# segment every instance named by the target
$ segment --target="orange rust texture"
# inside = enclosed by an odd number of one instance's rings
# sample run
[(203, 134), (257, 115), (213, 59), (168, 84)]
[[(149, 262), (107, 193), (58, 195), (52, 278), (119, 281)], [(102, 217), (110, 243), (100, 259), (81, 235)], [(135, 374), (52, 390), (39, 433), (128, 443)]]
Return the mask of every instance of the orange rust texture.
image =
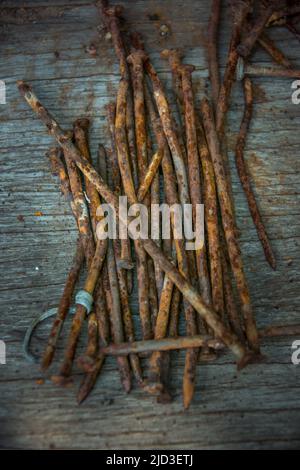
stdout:
[(246, 0), (242, 2), (237, 1), (233, 2), (233, 29), (229, 47), (229, 51), (223, 81), (220, 87), (219, 97), (216, 112), (216, 126), (218, 134), (222, 136), (224, 132), (224, 127), (226, 115), (229, 107), (229, 101), (233, 83), (235, 79), (236, 68), (239, 56), (237, 51), (237, 47), (240, 41), (242, 28), (247, 17), (252, 8), (253, 0)]
[[(178, 68), (182, 79), (182, 88), (184, 105), (185, 117), (186, 138), (188, 162), (188, 172), (190, 196), (193, 207), (193, 218), (194, 230), (196, 226), (196, 206), (202, 203), (201, 184), (201, 172), (198, 147), (195, 110), (194, 107), (194, 99), (192, 85), (192, 73), (195, 67), (188, 65), (182, 65)], [(206, 303), (210, 303), (211, 295), (211, 288), (208, 273), (205, 242), (203, 246), (195, 251), (196, 264), (198, 275), (198, 279), (201, 295)], [(222, 296), (219, 303), (215, 307), (216, 311), (222, 314), (223, 310), (223, 306), (221, 300)]]
[[(115, 135), (115, 130), (116, 108), (115, 103), (110, 103), (106, 106), (106, 110), (109, 132), (109, 136), (111, 144), (110, 151), (108, 152), (110, 159), (109, 165), (113, 187), (116, 195), (121, 195), (122, 191), (122, 184), (120, 172), (118, 164), (118, 159)], [(133, 264), (132, 260), (130, 242), (129, 238), (125, 239), (121, 239), (121, 252), (119, 261), (124, 269), (129, 269), (133, 268)], [(132, 291), (132, 273), (128, 271), (127, 276), (127, 283), (128, 293)]]
[[(113, 240), (113, 247), (115, 262), (115, 266), (118, 280), (119, 294), (122, 313), (122, 318), (124, 330), (126, 341), (133, 342), (135, 339), (134, 327), (128, 294), (128, 289), (126, 271), (122, 269), (120, 261), (121, 257), (121, 240)], [(141, 367), (139, 359), (136, 354), (131, 354), (129, 358), (132, 370), (137, 381), (141, 385), (143, 385), (143, 380)], [(106, 157), (107, 177), (107, 181), (110, 188), (114, 190), (121, 182), (120, 175), (116, 175), (113, 167), (111, 172), (107, 169), (112, 167), (110, 166), (107, 153), (104, 157)]]
[(240, 56), (247, 58), (250, 54), (255, 44), (263, 30), (265, 26), (270, 19), (276, 7), (273, 2), (266, 8), (261, 10), (260, 15), (259, 15), (251, 29), (246, 36), (237, 47), (237, 51)]
[(258, 39), (259, 43), (272, 58), (275, 62), (284, 67), (289, 69), (292, 68), (292, 63), (287, 58), (284, 54), (275, 44), (272, 40), (267, 34), (268, 33), (262, 33)]
[(57, 342), (59, 337), (66, 317), (70, 308), (75, 287), (84, 261), (84, 254), (80, 240), (78, 240), (75, 254), (70, 271), (69, 271), (64, 288), (59, 304), (56, 317), (55, 317), (45, 350), (43, 356), (41, 366), (42, 370), (46, 370), (51, 365), (56, 348)]
[(47, 153), (50, 162), (51, 168), (51, 173), (54, 175), (59, 177), (61, 190), (63, 194), (67, 200), (71, 200), (72, 196), (69, 179), (65, 166), (62, 160), (62, 153), (60, 147), (51, 147)]
[[(88, 140), (89, 120), (86, 118), (80, 118), (75, 121), (73, 127), (74, 136), (75, 142), (81, 154), (91, 163), (91, 157), (88, 145)], [(95, 233), (95, 228), (98, 221), (96, 214), (97, 209), (100, 204), (100, 198), (98, 193), (93, 185), (85, 178), (86, 193), (90, 202), (89, 203), (90, 214), (92, 221), (93, 230)]]
[(212, 0), (211, 5), (211, 13), (208, 26), (207, 39), (208, 60), (209, 72), (210, 79), (212, 92), (212, 98), (215, 111), (217, 106), (220, 87), (220, 80), (218, 58), (218, 50), (217, 46), (219, 25), (220, 20), (221, 6), (222, 3), (221, 0)]
[(210, 273), (212, 293), (212, 303), (214, 308), (220, 315), (224, 315), (223, 290), (221, 256), (220, 238), (219, 233), (218, 209), (217, 194), (214, 171), (214, 170), (206, 140), (202, 126), (198, 117), (197, 118), (197, 129), (199, 152), (203, 173), (203, 191), (204, 197), (205, 219), (208, 241), (208, 248), (210, 268)]
[[(126, 138), (125, 122), (126, 116), (126, 96), (128, 87), (128, 83), (121, 78), (118, 92), (115, 131), (118, 159), (123, 185), (125, 193), (131, 205), (137, 202), (129, 160), (128, 148)], [(147, 256), (142, 246), (141, 240), (134, 240), (134, 244), (136, 253), (137, 261), (138, 285), (139, 307), (139, 311), (144, 339), (149, 339), (153, 336), (149, 304), (149, 282), (148, 275)]]
[(229, 195), (228, 182), (225, 174), (218, 136), (215, 128), (212, 110), (208, 101), (205, 97), (201, 103), (201, 108), (205, 133), (214, 169), (215, 176), (223, 226), (230, 260), (233, 273), (236, 281), (242, 309), (245, 325), (247, 338), (250, 346), (255, 352), (259, 352), (259, 340), (254, 316), (251, 305), (249, 291), (243, 268), (241, 254), (238, 240), (236, 236), (236, 227), (231, 199)]
[(80, 174), (78, 169), (74, 161), (72, 160), (67, 151), (65, 151), (64, 155), (67, 167), (73, 198), (72, 204), (73, 212), (76, 218), (79, 232), (81, 238), (84, 251), (88, 267), (91, 264), (95, 249), (95, 246), (92, 231), (90, 225), (88, 209), (84, 194), (82, 188), (82, 184)]
[[(159, 264), (160, 268), (164, 271), (208, 325), (211, 327), (217, 337), (218, 337), (232, 350), (239, 360), (239, 367), (245, 366), (253, 357), (240, 341), (230, 331), (220, 319), (216, 312), (204, 304), (196, 289), (184, 278), (169, 260), (151, 239), (141, 240), (142, 245), (149, 255)], [(68, 152), (73, 160), (84, 174), (95, 186), (106, 202), (113, 205), (117, 213), (118, 200), (92, 165), (83, 158), (72, 142), (69, 136), (64, 133), (58, 123), (50, 114), (45, 107), (41, 104), (30, 86), (21, 80), (18, 84), (20, 93), (32, 109), (47, 127), (48, 131), (56, 140), (62, 148)]]
[[(74, 358), (79, 337), (83, 323), (86, 317), (86, 308), (80, 304), (76, 304), (76, 311), (72, 321), (71, 331), (70, 331), (67, 344), (64, 355), (64, 359), (60, 369), (60, 375), (63, 377), (67, 377), (70, 375)], [(93, 295), (94, 290), (103, 264), (106, 253), (106, 246), (103, 250), (103, 245), (97, 242), (96, 250), (85, 281), (84, 290)]]
[(244, 147), (245, 149), (247, 135), (251, 120), (253, 111), (253, 87), (250, 78), (245, 78), (243, 83), (244, 91), (245, 109), (236, 145), (235, 156), (237, 171), (246, 196), (250, 212), (258, 234), (260, 240), (263, 247), (266, 259), (272, 268), (276, 270), (276, 261), (265, 227), (263, 223), (255, 197), (251, 187), (249, 175), (246, 166), (244, 158)]

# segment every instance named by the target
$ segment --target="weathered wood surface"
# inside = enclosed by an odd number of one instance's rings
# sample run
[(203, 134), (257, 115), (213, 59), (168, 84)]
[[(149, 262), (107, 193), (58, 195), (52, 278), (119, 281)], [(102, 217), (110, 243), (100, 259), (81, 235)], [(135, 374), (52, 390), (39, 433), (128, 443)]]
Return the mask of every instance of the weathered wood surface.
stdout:
[[(94, 448), (98, 449), (155, 448), (214, 449), (261, 448), (294, 449), (300, 447), (300, 367), (291, 364), (291, 339), (273, 339), (263, 343), (266, 362), (248, 367), (237, 375), (232, 355), (226, 354), (212, 364), (200, 365), (195, 399), (190, 411), (183, 412), (181, 400), (182, 355), (174, 353), (173, 370), (174, 403), (163, 407), (137, 389), (124, 396), (113, 359), (109, 359), (91, 397), (79, 408), (75, 402), (73, 389), (63, 390), (46, 381), (44, 385), (35, 384), (40, 375), (38, 367), (29, 365), (22, 356), (21, 344), (27, 325), (38, 313), (57, 304), (75, 246), (76, 230), (68, 205), (59, 194), (58, 183), (50, 175), (45, 153), (52, 141), (19, 96), (16, 87), (16, 79), (25, 79), (33, 84), (37, 93), (66, 129), (77, 116), (86, 115), (92, 118), (91, 143), (94, 156), (98, 141), (106, 142), (104, 105), (115, 96), (118, 80), (118, 67), (109, 41), (105, 41), (100, 18), (92, 2), (79, 0), (31, 1), (24, 1), (1, 1), (0, 76), (7, 86), (7, 104), (0, 106), (1, 132), (1, 266), (0, 289), (1, 321), (0, 338), (7, 342), (7, 364), (0, 367), (0, 448)], [(299, 184), (300, 108), (291, 102), (291, 80), (255, 79), (255, 113), (245, 154), (278, 262), (278, 271), (272, 272), (266, 263), (231, 159), (235, 201), (244, 259), (257, 318), (259, 325), (299, 322), (300, 262)], [(170, 75), (165, 62), (159, 59), (159, 51), (165, 47), (184, 46), (187, 62), (197, 65), (196, 79), (199, 97), (207, 75), (205, 40), (210, 1), (131, 1), (123, 2), (128, 26), (144, 34), (146, 46), (166, 85), (170, 90)], [(299, 43), (285, 29), (276, 29), (271, 33), (294, 64), (300, 68)], [(229, 122), (229, 149), (233, 149), (242, 111), (241, 88), (236, 84)], [(223, 66), (229, 35), (229, 12), (225, 4), (221, 42)], [(49, 322), (40, 328), (34, 341), (33, 350), (41, 351), (50, 326)], [(270, 59), (258, 48), (252, 61), (267, 65)], [(99, 50), (98, 58), (91, 58), (84, 48), (93, 41)], [(171, 34), (164, 39), (159, 34), (159, 26), (164, 23), (170, 26)]]

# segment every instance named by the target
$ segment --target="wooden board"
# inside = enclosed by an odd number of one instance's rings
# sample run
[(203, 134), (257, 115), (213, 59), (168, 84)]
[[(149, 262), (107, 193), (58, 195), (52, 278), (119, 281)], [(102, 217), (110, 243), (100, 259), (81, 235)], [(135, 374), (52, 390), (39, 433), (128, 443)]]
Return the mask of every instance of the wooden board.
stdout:
[[(91, 117), (91, 145), (94, 156), (99, 142), (106, 142), (105, 104), (115, 97), (119, 77), (117, 64), (110, 41), (106, 40), (101, 21), (93, 2), (79, 0), (27, 1), (4, 0), (1, 4), (0, 21), (0, 78), (6, 82), (7, 105), (0, 105), (1, 193), (1, 266), (0, 289), (1, 320), (0, 339), (7, 343), (7, 365), (0, 365), (0, 447), (4, 448), (161, 449), (255, 449), (262, 448), (295, 449), (300, 447), (300, 367), (291, 363), (292, 339), (273, 339), (262, 343), (266, 360), (237, 373), (232, 355), (227, 353), (213, 364), (200, 364), (195, 399), (190, 410), (183, 412), (181, 397), (183, 355), (174, 353), (172, 388), (175, 402), (166, 406), (156, 404), (154, 400), (136, 388), (127, 396), (122, 392), (114, 360), (108, 360), (92, 395), (81, 407), (76, 406), (74, 389), (63, 390), (46, 381), (43, 386), (35, 383), (41, 376), (38, 367), (27, 363), (22, 354), (22, 340), (27, 326), (41, 311), (57, 305), (75, 246), (76, 230), (68, 205), (59, 194), (58, 182), (50, 175), (45, 153), (53, 141), (17, 93), (16, 79), (25, 79), (33, 84), (38, 95), (66, 129), (70, 128), (74, 119), (83, 115)], [(299, 106), (292, 104), (290, 79), (255, 79), (255, 114), (247, 144), (246, 157), (262, 212), (278, 261), (278, 270), (273, 273), (265, 262), (234, 167), (232, 154), (242, 112), (241, 88), (237, 83), (234, 89), (228, 132), (234, 195), (244, 261), (259, 327), (275, 323), (299, 323), (300, 262), (299, 183)], [(164, 47), (184, 47), (186, 62), (196, 65), (195, 86), (200, 98), (207, 75), (205, 40), (210, 1), (132, 0), (124, 2), (127, 29), (143, 32), (146, 47), (169, 92), (171, 88), (170, 74), (166, 63), (158, 57)], [(300, 68), (299, 42), (284, 29), (274, 29), (271, 34), (295, 65)], [(230, 28), (230, 13), (227, 2), (224, 2), (220, 43), (222, 68), (225, 62)], [(32, 349), (38, 354), (45, 344), (50, 321), (38, 329)], [(257, 47), (253, 60), (257, 64), (270, 65), (269, 57)], [(98, 56), (94, 59), (85, 50), (92, 41), (97, 46)], [(161, 24), (169, 25), (170, 35), (162, 38), (159, 33)], [(132, 304), (137, 316), (136, 294)], [(81, 380), (77, 370), (76, 384)]]

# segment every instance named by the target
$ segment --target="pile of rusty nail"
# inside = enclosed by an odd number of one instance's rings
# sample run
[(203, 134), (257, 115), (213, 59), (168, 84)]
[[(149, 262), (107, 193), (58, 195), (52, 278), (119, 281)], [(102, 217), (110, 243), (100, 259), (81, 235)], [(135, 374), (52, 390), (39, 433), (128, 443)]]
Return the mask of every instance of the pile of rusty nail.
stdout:
[[(221, 0), (213, 0), (208, 30), (208, 62), (212, 99), (203, 96), (198, 110), (193, 92), (192, 74), (195, 67), (183, 63), (180, 50), (164, 50), (160, 56), (169, 62), (178, 114), (171, 109), (161, 81), (147, 55), (140, 35), (136, 33), (125, 39), (120, 26), (121, 6), (109, 7), (107, 0), (97, 2), (103, 21), (112, 41), (120, 67), (120, 80), (116, 103), (107, 104), (107, 146), (98, 145), (98, 168), (94, 169), (89, 148), (89, 119), (76, 119), (72, 132), (65, 132), (38, 99), (30, 86), (23, 81), (18, 82), (19, 91), (59, 145), (48, 152), (52, 173), (59, 177), (62, 192), (70, 202), (79, 232), (77, 247), (40, 366), (45, 373), (53, 361), (59, 337), (73, 300), (73, 296), (82, 266), (86, 263), (87, 271), (83, 289), (75, 296), (76, 311), (72, 320), (62, 363), (57, 374), (51, 376), (53, 382), (60, 385), (72, 384), (72, 372), (79, 340), (85, 321), (88, 327), (88, 339), (85, 353), (75, 359), (84, 374), (77, 396), (78, 403), (82, 402), (93, 389), (107, 355), (115, 356), (122, 386), (128, 393), (131, 389), (133, 379), (146, 392), (155, 396), (158, 402), (167, 403), (172, 399), (169, 382), (171, 349), (185, 349), (185, 364), (183, 374), (183, 404), (186, 409), (194, 396), (197, 364), (202, 361), (216, 359), (219, 351), (227, 347), (235, 354), (239, 368), (261, 359), (259, 337), (299, 333), (299, 325), (273, 327), (258, 331), (243, 267), (236, 225), (226, 147), (226, 119), (232, 87), (242, 60), (248, 59), (256, 43), (267, 51), (275, 61), (281, 65), (287, 76), (293, 71), (291, 63), (265, 33), (266, 27), (275, 24), (291, 25), (291, 17), (300, 14), (300, 8), (282, 6), (282, 2), (259, 2), (258, 11), (251, 0), (232, 0), (232, 33), (224, 79), (220, 79), (217, 47), (221, 5)], [(206, 238), (202, 247), (193, 251), (185, 250), (185, 240), (137, 239), (117, 239), (98, 239), (96, 229), (101, 217), (96, 210), (103, 201), (117, 209), (119, 195), (126, 195), (130, 204), (141, 202), (151, 211), (151, 205), (163, 202), (170, 204), (204, 204)], [(243, 156), (253, 105), (253, 88), (250, 76), (252, 67), (244, 63), (242, 69), (245, 100), (245, 110), (236, 146), (236, 165), (267, 261), (275, 270), (275, 258), (252, 191)], [(139, 315), (142, 340), (136, 340), (130, 300), (135, 274), (137, 279)], [(186, 336), (179, 336), (178, 329), (181, 313), (185, 320)], [(143, 371), (141, 357), (148, 363)]]

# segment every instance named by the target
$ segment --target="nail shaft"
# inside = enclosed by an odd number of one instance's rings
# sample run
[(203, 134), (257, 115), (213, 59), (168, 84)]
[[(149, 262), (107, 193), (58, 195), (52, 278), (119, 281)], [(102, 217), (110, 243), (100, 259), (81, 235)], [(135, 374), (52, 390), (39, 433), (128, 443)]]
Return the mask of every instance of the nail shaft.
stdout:
[(222, 2), (221, 0), (212, 0), (211, 7), (211, 13), (209, 21), (207, 39), (208, 59), (209, 73), (212, 91), (212, 97), (215, 110), (217, 105), (220, 87), (219, 65), (218, 62), (218, 48), (217, 44), (218, 40), (218, 36), (220, 17)]
[(70, 308), (73, 294), (84, 260), (84, 254), (80, 240), (78, 240), (75, 255), (69, 272), (66, 281), (62, 295), (59, 304), (57, 314), (54, 320), (46, 348), (45, 349), (42, 360), (41, 367), (44, 371), (51, 365), (56, 348), (57, 342), (61, 332), (65, 318), (66, 318)]
[(275, 270), (276, 268), (276, 260), (264, 225), (262, 219), (250, 182), (249, 176), (244, 159), (244, 149), (246, 144), (246, 140), (253, 112), (253, 86), (250, 78), (245, 78), (243, 83), (245, 106), (244, 113), (235, 149), (235, 158), (238, 174), (246, 196), (250, 212), (264, 251), (265, 257), (270, 266)]
[(117, 345), (113, 344), (101, 349), (101, 353), (108, 355), (127, 355), (131, 353), (155, 352), (169, 351), (171, 350), (197, 348), (204, 346), (208, 346), (214, 349), (221, 349), (225, 346), (218, 340), (215, 340), (208, 336), (194, 335), (196, 336), (189, 336), (173, 338), (166, 338), (143, 341), (138, 341), (131, 343), (125, 343)]
[[(137, 201), (129, 161), (128, 150), (125, 131), (125, 118), (124, 114), (126, 107), (126, 95), (128, 87), (127, 81), (121, 79), (117, 99), (116, 128), (116, 140), (119, 166), (125, 193), (128, 198), (130, 204), (135, 204)], [(150, 339), (153, 335), (152, 330), (149, 303), (149, 283), (147, 263), (147, 257), (145, 251), (142, 246), (141, 240), (135, 240), (134, 243), (137, 260), (139, 307), (139, 311), (144, 339)]]
[(229, 195), (228, 183), (225, 174), (218, 137), (215, 129), (212, 111), (208, 100), (204, 98), (201, 103), (201, 107), (204, 127), (212, 161), (214, 168), (216, 182), (223, 225), (232, 269), (235, 277), (242, 306), (242, 311), (245, 323), (247, 337), (249, 344), (254, 351), (259, 353), (259, 343), (256, 325), (250, 301), (249, 291), (244, 272), (239, 244), (236, 234), (236, 227), (232, 205)]
[(263, 31), (268, 21), (271, 17), (276, 7), (273, 3), (266, 8), (267, 9), (262, 10), (251, 29), (246, 36), (237, 47), (237, 51), (239, 55), (245, 58), (249, 56), (256, 42)]

